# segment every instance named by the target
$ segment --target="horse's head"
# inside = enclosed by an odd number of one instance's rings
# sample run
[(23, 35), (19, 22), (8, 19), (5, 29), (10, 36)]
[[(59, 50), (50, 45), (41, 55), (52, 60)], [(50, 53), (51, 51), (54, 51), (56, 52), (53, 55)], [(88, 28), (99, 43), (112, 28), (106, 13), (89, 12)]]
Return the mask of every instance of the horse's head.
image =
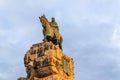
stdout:
[(46, 26), (47, 21), (48, 22), (46, 17), (45, 16), (44, 14), (43, 16), (39, 17), (40, 21), (42, 25), (42, 26)]

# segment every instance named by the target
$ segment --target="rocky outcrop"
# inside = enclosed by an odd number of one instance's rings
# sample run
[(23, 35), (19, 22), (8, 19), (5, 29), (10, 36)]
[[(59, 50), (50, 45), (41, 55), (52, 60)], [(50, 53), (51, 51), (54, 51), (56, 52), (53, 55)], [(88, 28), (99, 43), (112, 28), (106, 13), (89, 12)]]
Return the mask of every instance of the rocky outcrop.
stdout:
[(24, 59), (24, 63), (26, 68), (27, 75), (26, 79), (24, 79), (22, 78), (18, 80), (74, 80), (74, 63), (73, 59), (64, 54), (60, 48), (59, 50), (59, 47), (54, 45), (53, 43), (49, 42), (42, 42), (44, 43), (40, 43), (32, 45), (32, 46), (27, 52), (25, 55)]

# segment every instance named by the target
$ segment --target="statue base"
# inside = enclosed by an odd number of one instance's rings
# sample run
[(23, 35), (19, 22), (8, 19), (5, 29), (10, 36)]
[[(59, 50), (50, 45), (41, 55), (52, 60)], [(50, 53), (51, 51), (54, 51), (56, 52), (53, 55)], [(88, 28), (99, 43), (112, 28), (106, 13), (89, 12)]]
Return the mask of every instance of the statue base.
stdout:
[(63, 53), (61, 49), (59, 49), (59, 47), (54, 45), (53, 43), (49, 42), (42, 42), (44, 43), (40, 43), (32, 45), (32, 47), (27, 52), (25, 55), (24, 60), (25, 65), (27, 74), (27, 77), (25, 78), (20, 78), (17, 80), (74, 80), (74, 63), (73, 59)]

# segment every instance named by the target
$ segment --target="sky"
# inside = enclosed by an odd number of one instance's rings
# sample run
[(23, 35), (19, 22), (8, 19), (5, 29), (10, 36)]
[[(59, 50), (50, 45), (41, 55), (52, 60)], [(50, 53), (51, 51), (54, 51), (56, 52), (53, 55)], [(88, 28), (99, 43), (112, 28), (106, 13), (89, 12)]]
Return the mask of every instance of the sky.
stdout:
[(42, 42), (43, 37), (42, 28), (41, 24), (38, 17), (43, 15), (44, 13), (50, 22), (51, 18), (51, 17), (55, 17), (57, 22), (59, 26), (60, 32), (63, 37), (63, 52), (74, 59), (75, 73), (75, 80), (120, 80), (120, 0), (0, 0), (0, 80), (17, 80), (17, 78), (22, 77), (26, 77), (26, 73), (23, 60), (24, 56), (27, 51), (32, 45), (33, 44)]

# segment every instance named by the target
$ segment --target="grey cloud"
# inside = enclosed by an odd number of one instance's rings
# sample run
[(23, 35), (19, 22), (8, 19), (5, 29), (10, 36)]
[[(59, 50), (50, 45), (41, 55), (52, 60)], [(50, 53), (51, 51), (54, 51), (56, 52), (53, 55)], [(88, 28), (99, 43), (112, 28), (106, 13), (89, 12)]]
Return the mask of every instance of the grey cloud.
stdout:
[[(114, 80), (114, 79), (118, 80), (120, 78), (117, 75), (120, 73), (119, 68), (117, 68), (118, 64), (120, 63), (116, 63), (118, 62), (114, 60), (109, 56), (116, 56), (118, 55), (120, 50), (113, 45), (112, 46), (111, 38), (115, 27), (114, 26), (110, 24), (102, 23), (96, 25), (92, 25), (88, 23), (82, 25), (85, 26), (78, 30), (78, 28), (74, 30), (70, 29), (72, 31), (68, 33), (72, 36), (68, 36), (64, 35), (66, 39), (66, 40), (65, 44), (64, 42), (65, 49), (67, 49), (66, 52), (75, 59), (75, 66), (76, 80), (82, 79), (87, 80), (106, 80), (110, 78), (110, 80)], [(75, 40), (70, 40), (70, 39), (70, 38), (74, 38)], [(69, 43), (67, 40), (69, 40), (71, 41)], [(117, 69), (117, 71), (114, 71), (114, 69)], [(68, 48), (65, 47), (69, 46), (69, 48)]]

